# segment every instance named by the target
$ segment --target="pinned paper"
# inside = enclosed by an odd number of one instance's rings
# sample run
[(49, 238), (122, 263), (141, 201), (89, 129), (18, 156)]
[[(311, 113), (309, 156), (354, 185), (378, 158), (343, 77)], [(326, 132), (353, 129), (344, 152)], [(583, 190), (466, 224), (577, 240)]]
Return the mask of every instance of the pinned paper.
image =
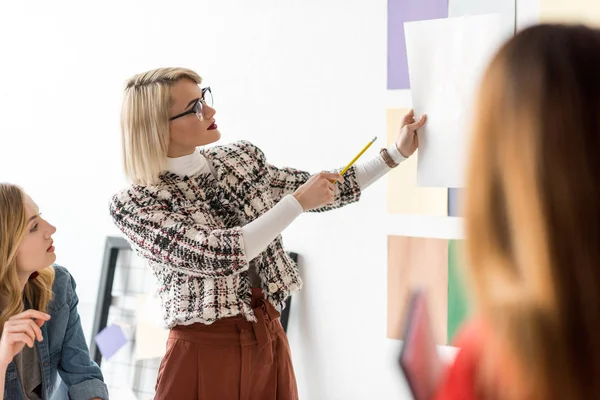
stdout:
[(120, 349), (126, 345), (127, 339), (123, 331), (119, 325), (114, 324), (107, 327), (97, 334), (95, 338), (95, 341), (103, 357), (108, 360)]
[(540, 22), (545, 23), (557, 23), (582, 23), (598, 27), (600, 26), (600, 3), (596, 0), (540, 0)]
[(515, 0), (449, 0), (449, 10), (448, 14), (449, 18), (466, 16), (490, 14), (499, 14), (502, 20), (502, 26), (508, 36), (512, 36), (515, 32), (516, 20), (516, 4)]
[(388, 0), (388, 76), (387, 89), (410, 89), (408, 70), (404, 29), (404, 23), (407, 21), (414, 21), (438, 18), (444, 18), (448, 16), (448, 0)]
[(464, 241), (460, 240), (451, 240), (449, 244), (448, 255), (448, 325), (447, 332), (448, 338), (447, 342), (451, 345), (457, 332), (465, 321), (469, 316), (471, 311), (471, 304), (468, 295), (463, 266), (464, 264), (463, 251)]
[(156, 297), (142, 294), (137, 296), (137, 324), (135, 338), (135, 359), (138, 360), (156, 358), (162, 358), (166, 351), (166, 343), (169, 335), (169, 331), (158, 318), (161, 314), (161, 309)]
[(448, 240), (442, 239), (396, 236), (388, 236), (388, 297), (387, 338), (403, 340), (406, 311), (412, 290), (418, 287), (423, 289), (427, 295), (436, 344), (442, 345), (447, 343), (448, 292)]
[(419, 152), (417, 179), (418, 186), (463, 188), (470, 128), (472, 124), (475, 99), (481, 78), (491, 59), (506, 38), (506, 33), (502, 28), (502, 19), (497, 15), (482, 15), (405, 23), (406, 40), (413, 106), (416, 115), (427, 114), (428, 120), (424, 127), (419, 130)]
[[(447, 216), (448, 191), (444, 188), (439, 188), (417, 187), (417, 171), (418, 149), (416, 152), (387, 174), (387, 210), (389, 214), (409, 214)], [(387, 109), (387, 146), (393, 144), (397, 138), (401, 125), (403, 117), (410, 109)]]
[(458, 217), (462, 217), (463, 209), (463, 203), (464, 189), (450, 188), (448, 191), (448, 216)]

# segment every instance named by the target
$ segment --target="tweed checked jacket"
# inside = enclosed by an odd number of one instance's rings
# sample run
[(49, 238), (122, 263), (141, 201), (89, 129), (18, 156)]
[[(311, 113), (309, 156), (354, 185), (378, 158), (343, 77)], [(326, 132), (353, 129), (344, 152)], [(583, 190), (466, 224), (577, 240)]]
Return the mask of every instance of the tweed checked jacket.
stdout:
[[(256, 320), (250, 305), (251, 289), (248, 271), (251, 262), (255, 264), (266, 299), (276, 306), (283, 306), (286, 299), (292, 292), (299, 291), (302, 285), (297, 267), (284, 250), (281, 234), (258, 256), (251, 261), (246, 258), (241, 227), (265, 213), (286, 195), (291, 194), (311, 177), (309, 173), (289, 168), (278, 168), (268, 163), (262, 151), (245, 140), (228, 145), (215, 147), (201, 152), (213, 166), (216, 172), (216, 180), (211, 173), (192, 176), (181, 176), (168, 172), (161, 174), (158, 184), (151, 186), (134, 185), (112, 197), (110, 210), (113, 220), (139, 255), (146, 259), (158, 281), (164, 319), (168, 327), (198, 322), (209, 324), (218, 319), (241, 315), (251, 322)], [(313, 211), (325, 211), (357, 201), (361, 194), (354, 167), (344, 174), (344, 182), (337, 184), (334, 204)]]

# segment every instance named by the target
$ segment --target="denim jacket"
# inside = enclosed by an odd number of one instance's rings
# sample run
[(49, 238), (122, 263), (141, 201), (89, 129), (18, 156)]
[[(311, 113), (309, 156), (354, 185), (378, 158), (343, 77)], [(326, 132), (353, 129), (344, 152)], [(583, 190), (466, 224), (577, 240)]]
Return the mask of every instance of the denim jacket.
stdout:
[[(94, 398), (108, 399), (108, 392), (99, 366), (90, 359), (88, 347), (83, 332), (79, 315), (77, 310), (78, 298), (75, 290), (76, 284), (69, 272), (63, 267), (54, 264), (55, 276), (53, 287), (54, 296), (48, 306), (47, 312), (52, 317), (41, 328), (44, 340), (35, 342), (39, 356), (43, 382), (43, 399), (55, 398), (81, 400), (88, 400)], [(8, 367), (6, 374), (4, 400), (19, 400), (24, 399), (22, 389), (15, 363), (11, 362)], [(59, 395), (60, 387), (67, 388), (68, 394)], [(56, 378), (59, 374), (62, 382)]]

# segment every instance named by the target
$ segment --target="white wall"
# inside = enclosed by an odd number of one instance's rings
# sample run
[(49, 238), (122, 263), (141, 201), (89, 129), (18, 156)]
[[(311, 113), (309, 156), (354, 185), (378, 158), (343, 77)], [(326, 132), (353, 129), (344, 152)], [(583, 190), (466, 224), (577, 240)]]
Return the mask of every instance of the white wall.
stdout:
[[(185, 66), (197, 70), (213, 88), (218, 123), (225, 142), (245, 138), (261, 146), (272, 163), (317, 171), (344, 165), (374, 134), (381, 138), (368, 155), (373, 156), (385, 139), (385, 110), (387, 106), (410, 107), (409, 91), (386, 91), (386, 0), (222, 1), (126, 1), (98, 2), (33, 0), (0, 2), (0, 136), (0, 180), (21, 184), (36, 200), (45, 216), (59, 228), (55, 238), (59, 263), (69, 267), (78, 282), (84, 328), (90, 332), (105, 236), (117, 233), (107, 213), (108, 198), (127, 183), (122, 175), (118, 121), (122, 84), (131, 74), (159, 66)], [(360, 203), (325, 215), (303, 215), (283, 235), (288, 249), (300, 253), (305, 287), (293, 300), (289, 334), (302, 399), (397, 399), (409, 396), (395, 363), (399, 342), (386, 339), (386, 235), (390, 233), (425, 236), (461, 237), (459, 220), (410, 216), (390, 218), (385, 211), (385, 180), (370, 187)], [(518, 9), (520, 26), (537, 20), (538, 0), (519, 0)]]

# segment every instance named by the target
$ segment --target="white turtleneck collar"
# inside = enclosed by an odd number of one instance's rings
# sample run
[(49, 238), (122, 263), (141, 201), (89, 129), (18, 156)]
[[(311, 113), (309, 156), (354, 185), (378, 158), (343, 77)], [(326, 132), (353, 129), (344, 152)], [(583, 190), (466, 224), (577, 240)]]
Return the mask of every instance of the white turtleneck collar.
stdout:
[(214, 170), (208, 161), (200, 151), (198, 148), (194, 152), (188, 155), (173, 158), (169, 157), (167, 159), (167, 165), (166, 167), (167, 171), (183, 176), (191, 176), (199, 174), (206, 174), (208, 173), (216, 175)]

